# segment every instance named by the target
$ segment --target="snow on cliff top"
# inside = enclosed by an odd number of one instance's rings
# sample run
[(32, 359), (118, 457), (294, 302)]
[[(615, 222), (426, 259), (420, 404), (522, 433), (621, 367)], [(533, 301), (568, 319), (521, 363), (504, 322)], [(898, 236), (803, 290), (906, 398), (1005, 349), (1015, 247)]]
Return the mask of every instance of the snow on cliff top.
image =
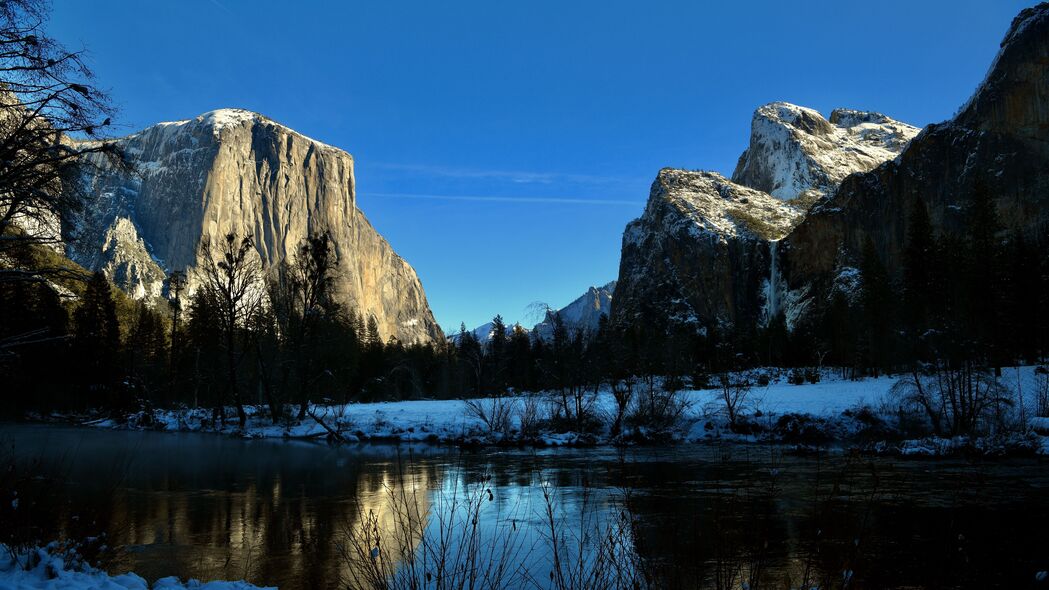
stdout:
[(219, 138), (224, 130), (246, 124), (267, 123), (283, 129), (288, 133), (302, 138), (320, 147), (336, 150), (348, 154), (345, 150), (330, 145), (300, 133), (261, 114), (248, 110), (236, 108), (223, 108), (207, 112), (190, 119), (162, 122), (147, 128), (140, 132), (128, 137), (134, 137), (156, 130), (173, 131), (194, 124), (202, 125), (211, 128), (215, 137)]
[[(763, 192), (737, 184), (714, 172), (667, 169), (661, 170), (653, 189), (653, 195), (649, 202), (649, 209), (665, 202), (682, 214), (681, 222), (689, 224), (688, 230), (698, 238), (705, 234), (715, 235), (720, 238), (753, 235), (770, 240), (778, 240), (785, 236), (803, 218), (803, 211)], [(652, 211), (646, 211), (645, 217), (651, 217)]]
[(739, 184), (763, 191), (783, 200), (819, 196), (832, 192), (849, 174), (868, 171), (884, 162), (894, 159), (920, 130), (879, 113), (846, 109), (835, 109), (828, 121), (816, 110), (783, 102), (776, 102), (760, 106), (753, 115), (750, 142), (746, 151), (741, 156), (731, 179)]

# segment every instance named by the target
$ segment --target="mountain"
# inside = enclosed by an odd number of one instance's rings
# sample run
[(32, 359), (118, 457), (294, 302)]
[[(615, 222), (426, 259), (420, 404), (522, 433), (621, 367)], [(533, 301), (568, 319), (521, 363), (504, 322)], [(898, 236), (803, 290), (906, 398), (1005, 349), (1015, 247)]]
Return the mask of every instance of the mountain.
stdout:
[(98, 199), (67, 232), (69, 257), (91, 269), (102, 269), (126, 291), (137, 297), (159, 296), (166, 271), (196, 267), (199, 246), (204, 238), (216, 240), (228, 232), (253, 236), (264, 267), (270, 269), (293, 254), (300, 241), (312, 233), (330, 231), (340, 268), (335, 281), (337, 296), (366, 317), (375, 317), (382, 337), (394, 336), (405, 342), (430, 342), (441, 336), (414, 268), (396, 254), (358, 208), (355, 193), (354, 162), (349, 153), (306, 137), (259, 114), (239, 109), (219, 109), (185, 121), (162, 123), (116, 141), (138, 171), (130, 174), (99, 161), (85, 172)]
[(897, 155), (919, 130), (877, 113), (837, 109), (828, 121), (816, 111), (786, 103), (771, 103), (755, 110), (749, 146), (741, 156), (731, 181), (718, 173), (669, 169), (661, 170), (653, 184), (644, 214), (625, 227), (619, 274), (610, 319), (620, 327), (638, 323), (663, 328), (682, 326), (701, 333), (742, 323), (767, 321), (781, 312), (796, 308), (782, 296), (784, 280), (779, 271), (778, 243), (803, 221), (808, 207), (852, 173), (868, 170)]
[(616, 285), (616, 281), (612, 281), (600, 287), (590, 286), (587, 292), (564, 307), (556, 311), (547, 311), (546, 316), (543, 321), (535, 325), (532, 331), (537, 333), (541, 338), (548, 339), (552, 337), (554, 328), (554, 315), (558, 315), (570, 333), (579, 330), (590, 333), (597, 330), (602, 315), (608, 315), (610, 311), (612, 298)]
[[(580, 329), (588, 333), (597, 329), (601, 316), (609, 314), (613, 292), (617, 281), (612, 281), (600, 287), (591, 286), (585, 293), (564, 307), (558, 310), (548, 310), (543, 321), (537, 324), (530, 330), (525, 330), (531, 333), (535, 333), (540, 337), (546, 339), (552, 338), (554, 315), (560, 315), (563, 323), (571, 334)], [(491, 340), (494, 333), (494, 326), (491, 321), (471, 330), (472, 334), (483, 344)], [(447, 337), (454, 342), (458, 341), (459, 335), (457, 331)], [(513, 329), (513, 325), (507, 325), (508, 332)]]
[(777, 102), (758, 107), (753, 116), (749, 146), (740, 157), (732, 178), (733, 182), (765, 192), (777, 198), (787, 200), (803, 197), (812, 200), (834, 191), (844, 178), (856, 172), (867, 171), (895, 157), (909, 141), (918, 134), (919, 129), (877, 113), (843, 109), (835, 109), (828, 120), (815, 110), (782, 102)]
[(977, 187), (982, 187), (994, 200), (1003, 230), (1017, 230), (1030, 234), (1049, 224), (1049, 2), (1022, 11), (1013, 22), (986, 77), (952, 120), (925, 128), (897, 158), (869, 172), (849, 177), (834, 195), (816, 205), (782, 245), (784, 276), (800, 317), (820, 308), (842, 276), (852, 275), (865, 240), (870, 239), (890, 273), (901, 269), (908, 217), (915, 199), (923, 200), (935, 230), (963, 231), (968, 203)]

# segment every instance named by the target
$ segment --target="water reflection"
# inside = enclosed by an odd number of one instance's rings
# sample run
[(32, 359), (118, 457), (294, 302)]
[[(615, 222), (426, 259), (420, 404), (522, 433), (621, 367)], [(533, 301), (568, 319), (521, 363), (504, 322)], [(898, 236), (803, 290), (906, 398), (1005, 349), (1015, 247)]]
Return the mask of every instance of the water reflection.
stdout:
[[(660, 588), (813, 587), (827, 588), (944, 587), (1031, 587), (1036, 571), (1048, 569), (1049, 474), (1036, 459), (992, 462), (900, 462), (844, 456), (792, 457), (773, 447), (685, 446), (668, 449), (459, 452), (451, 449), (368, 446), (339, 447), (276, 441), (241, 441), (216, 436), (118, 432), (3, 424), (0, 435), (13, 440), (19, 453), (42, 457), (60, 474), (59, 505), (41, 518), (47, 537), (78, 536), (104, 530), (113, 546), (122, 547), (110, 569), (137, 571), (149, 580), (172, 574), (203, 579), (240, 578), (290, 589), (348, 587), (362, 576), (349, 539), (375, 519), (368, 550), (377, 545), (395, 569), (453, 522), (472, 523), (468, 499), (479, 497), (477, 541), (503, 560), (526, 565), (535, 580), (547, 580), (551, 569), (543, 484), (553, 493), (562, 534), (610, 530), (610, 524), (621, 523), (622, 561)], [(419, 518), (408, 528), (398, 515), (407, 505)], [(593, 534), (588, 550), (592, 556), (602, 534)], [(513, 531), (513, 552), (506, 552), (507, 531)]]

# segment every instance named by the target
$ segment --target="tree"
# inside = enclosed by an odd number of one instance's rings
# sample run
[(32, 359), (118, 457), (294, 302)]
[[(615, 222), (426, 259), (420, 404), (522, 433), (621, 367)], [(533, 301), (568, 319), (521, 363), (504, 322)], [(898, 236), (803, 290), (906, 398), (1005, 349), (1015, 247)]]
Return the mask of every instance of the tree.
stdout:
[(118, 369), (118, 355), (120, 343), (120, 330), (110, 284), (102, 272), (96, 271), (88, 282), (80, 303), (74, 313), (74, 332), (78, 358), (84, 368), (84, 377), (89, 386), (109, 392), (114, 387)]
[(246, 425), (246, 416), (237, 380), (237, 370), (240, 354), (238, 347), (238, 330), (247, 318), (252, 316), (262, 301), (263, 289), (261, 285), (261, 265), (251, 235), (238, 239), (235, 233), (227, 233), (216, 248), (206, 235), (200, 246), (201, 263), (197, 270), (200, 276), (201, 288), (206, 290), (215, 306), (225, 346), (227, 369), (227, 390), (236, 406), (240, 428)]
[(532, 343), (527, 331), (518, 323), (514, 325), (509, 340), (509, 383), (516, 391), (529, 390), (532, 386), (533, 362)]
[(186, 349), (188, 365), (192, 366), (193, 382), (191, 405), (198, 408), (202, 400), (213, 407), (213, 420), (222, 420), (222, 399), (219, 393), (218, 381), (224, 372), (221, 360), (222, 354), (222, 327), (215, 294), (210, 289), (200, 288), (190, 297), (187, 331), (188, 341)]
[[(334, 314), (336, 307), (333, 297), (334, 274), (337, 264), (331, 239), (328, 233), (310, 235), (300, 243), (290, 264), (282, 265), (281, 273), (286, 275), (291, 298), (291, 307), (289, 311), (288, 334), (298, 380), (299, 400), (300, 405), (298, 415), (299, 420), (304, 419), (308, 411), (311, 385), (315, 383), (312, 367), (317, 350), (317, 336), (325, 316)], [(378, 340), (378, 328), (369, 324), (370, 337)]]
[[(114, 111), (105, 94), (93, 85), (93, 75), (84, 60), (82, 52), (71, 52), (45, 33), (48, 4), (42, 0), (7, 0), (0, 3), (0, 95), (0, 256), (7, 257), (12, 250), (35, 245), (61, 242), (59, 223), (68, 221), (86, 200), (83, 165), (123, 165), (115, 143), (103, 141), (69, 141), (73, 138), (101, 139), (109, 127)], [(42, 280), (46, 276), (72, 273), (62, 266), (26, 267), (6, 266), (0, 269), (0, 281)]]
[(171, 310), (172, 320), (170, 339), (170, 366), (173, 373), (174, 370), (174, 361), (177, 349), (179, 325), (183, 308), (182, 296), (186, 286), (186, 272), (177, 270), (171, 273), (168, 280), (169, 306)]
[(129, 371), (140, 375), (157, 367), (167, 357), (166, 327), (163, 319), (159, 314), (143, 301), (139, 301), (135, 303), (136, 312), (135, 319), (128, 333), (126, 347)]
[(888, 370), (890, 365), (890, 340), (893, 323), (893, 296), (889, 276), (872, 241), (869, 237), (865, 242), (862, 252), (860, 269), (862, 280), (861, 298), (865, 323), (865, 338), (863, 343), (866, 347), (866, 364), (877, 375), (879, 370)]
[(903, 255), (903, 280), (904, 318), (910, 339), (911, 355), (914, 360), (920, 357), (919, 348), (919, 337), (928, 328), (932, 275), (931, 265), (934, 264), (935, 244), (932, 227), (925, 204), (920, 198), (915, 198), (910, 213), (907, 231), (907, 237)]
[(498, 390), (505, 388), (506, 384), (505, 371), (507, 359), (507, 352), (509, 340), (505, 323), (501, 315), (497, 314), (492, 321), (491, 337), (488, 343), (488, 355), (490, 371), (489, 384), (496, 389), (495, 393), (502, 393)]
[(1004, 290), (1002, 286), (1002, 246), (997, 234), (1001, 228), (995, 204), (984, 182), (976, 182), (967, 210), (967, 245), (962, 275), (965, 281), (964, 298), (966, 305), (966, 316), (963, 320), (969, 336), (975, 340), (974, 345), (982, 351), (987, 361), (994, 366), (996, 374), (1000, 375), (1000, 369), (1003, 363), (1000, 325), (1001, 300)]

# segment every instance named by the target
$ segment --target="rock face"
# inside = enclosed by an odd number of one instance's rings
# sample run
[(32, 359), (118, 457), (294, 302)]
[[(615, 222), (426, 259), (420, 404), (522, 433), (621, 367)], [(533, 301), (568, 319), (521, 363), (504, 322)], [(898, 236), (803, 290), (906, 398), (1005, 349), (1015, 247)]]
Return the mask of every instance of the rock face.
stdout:
[(896, 156), (911, 139), (918, 134), (919, 129), (877, 113), (841, 109), (833, 110), (829, 122), (818, 111), (778, 101), (761, 107), (754, 112), (749, 146), (741, 156), (732, 177), (733, 182), (766, 192), (777, 198), (787, 200), (803, 197), (811, 200), (832, 192), (850, 174), (867, 171)]
[(817, 310), (838, 277), (855, 265), (866, 239), (871, 239), (890, 273), (900, 270), (909, 214), (915, 198), (924, 201), (935, 229), (962, 231), (968, 203), (978, 183), (993, 197), (1004, 229), (1034, 232), (1049, 222), (1049, 3), (1021, 11), (1008, 31), (988, 75), (971, 98), (951, 121), (927, 127), (898, 158), (869, 172), (849, 177), (832, 197), (818, 203), (782, 246), (785, 276), (800, 305), (807, 310)]
[(766, 193), (736, 184), (716, 173), (663, 169), (653, 184), (646, 209), (642, 217), (630, 223), (624, 233), (619, 276), (612, 305), (612, 321), (622, 326), (638, 323), (660, 327), (685, 326), (704, 334), (710, 328), (723, 328), (741, 321), (757, 321), (764, 303), (759, 296), (771, 269), (771, 244), (785, 236), (802, 217), (803, 211)]
[(374, 317), (384, 338), (392, 335), (405, 342), (430, 342), (441, 336), (414, 269), (397, 255), (356, 206), (353, 158), (346, 152), (305, 137), (258, 114), (241, 110), (227, 109), (210, 112), (191, 120), (159, 124), (118, 141), (139, 171), (133, 176), (110, 170), (95, 174), (91, 180), (100, 200), (70, 232), (70, 257), (92, 268), (103, 268), (133, 295), (155, 294), (155, 280), (164, 270), (195, 268), (202, 238), (216, 240), (228, 232), (253, 236), (265, 268), (270, 268), (292, 255), (301, 240), (312, 233), (330, 231), (339, 263), (336, 287), (340, 299), (367, 317)]
[(896, 156), (919, 130), (876, 113), (837, 109), (828, 120), (814, 110), (785, 103), (773, 103), (760, 107), (754, 114), (749, 146), (740, 159), (731, 181), (716, 173), (662, 169), (653, 185), (644, 215), (629, 224), (624, 234), (619, 277), (610, 318), (618, 325), (686, 326), (701, 333), (749, 323), (765, 323), (783, 313), (789, 326), (796, 319), (798, 293), (789, 291), (781, 269), (778, 243), (803, 219), (808, 207), (849, 175), (871, 169)]

